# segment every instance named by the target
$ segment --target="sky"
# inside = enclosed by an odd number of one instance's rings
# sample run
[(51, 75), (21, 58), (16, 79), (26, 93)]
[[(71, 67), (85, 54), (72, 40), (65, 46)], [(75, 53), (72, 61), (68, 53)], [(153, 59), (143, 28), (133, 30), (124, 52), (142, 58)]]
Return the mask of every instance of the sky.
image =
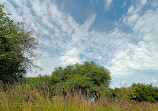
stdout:
[(33, 36), (38, 39), (39, 43), (36, 50), (33, 52), (40, 54), (40, 58), (34, 61), (35, 64), (42, 68), (43, 70), (33, 69), (27, 73), (27, 77), (34, 77), (40, 75), (51, 75), (55, 67), (70, 65), (70, 64), (81, 63), (81, 64), (85, 61), (93, 61), (100, 65), (104, 66), (110, 70), (112, 79), (110, 84), (111, 88), (125, 86), (129, 86), (133, 83), (143, 83), (148, 84), (153, 83), (154, 86), (158, 86), (158, 0), (1, 0), (0, 4), (4, 4), (5, 8), (5, 12), (12, 12), (11, 18), (16, 21), (25, 21), (34, 31), (32, 35)]

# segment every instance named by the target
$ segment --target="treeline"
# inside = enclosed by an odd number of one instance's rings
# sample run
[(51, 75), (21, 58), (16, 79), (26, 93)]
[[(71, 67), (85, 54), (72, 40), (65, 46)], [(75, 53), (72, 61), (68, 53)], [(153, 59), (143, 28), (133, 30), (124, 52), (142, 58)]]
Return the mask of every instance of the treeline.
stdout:
[[(125, 87), (115, 88), (113, 89), (109, 88), (110, 93), (103, 95), (104, 96), (110, 97), (113, 100), (111, 101), (116, 101), (125, 102), (129, 101), (133, 100), (131, 101), (144, 102), (149, 102), (153, 103), (154, 102), (158, 102), (158, 88), (153, 86), (151, 85), (153, 84), (144, 84), (138, 83), (134, 83), (129, 87)], [(51, 81), (51, 76), (46, 75), (42, 76), (40, 75), (37, 77), (28, 77), (23, 79), (24, 83), (28, 85), (31, 89), (39, 88), (40, 87), (44, 85), (42, 84), (46, 84), (50, 89), (51, 91), (51, 84), (50, 79)]]

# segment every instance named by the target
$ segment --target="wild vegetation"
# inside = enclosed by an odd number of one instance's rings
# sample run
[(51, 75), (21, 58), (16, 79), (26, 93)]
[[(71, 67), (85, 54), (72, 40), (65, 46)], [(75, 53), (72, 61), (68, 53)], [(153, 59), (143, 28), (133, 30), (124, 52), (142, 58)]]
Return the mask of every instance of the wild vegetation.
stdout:
[(3, 111), (157, 111), (158, 109), (158, 103), (150, 104), (152, 103), (144, 102), (139, 102), (127, 100), (123, 100), (126, 98), (117, 98), (116, 96), (116, 100), (111, 99), (111, 98), (104, 95), (102, 95), (99, 99), (94, 102), (89, 98), (81, 94), (81, 91), (77, 92), (67, 92), (67, 96), (59, 95), (51, 95), (51, 94), (47, 85), (43, 81), (43, 85), (40, 85), (40, 87), (32, 89), (27, 85), (25, 84), (19, 84), (11, 85), (3, 84), (1, 81), (0, 86), (0, 110)]
[(65, 67), (59, 67), (54, 70), (50, 76), (47, 75), (35, 77), (24, 77), (28, 67), (32, 65), (32, 60), (28, 57), (34, 56), (33, 51), (36, 45), (36, 39), (31, 36), (31, 30), (26, 30), (23, 23), (16, 23), (8, 17), (10, 16), (3, 11), (3, 5), (0, 5), (0, 111), (64, 111), (139, 111), (158, 111), (158, 88), (152, 86), (152, 84), (147, 85), (138, 83), (133, 85), (129, 87), (124, 87), (112, 89), (109, 86), (111, 79), (110, 72), (108, 69), (93, 62), (85, 62), (81, 64), (70, 65)]
[(0, 5), (0, 79), (4, 81), (2, 82), (8, 83), (12, 83), (17, 82), (25, 75), (26, 71), (29, 67), (33, 65), (32, 62), (32, 58), (29, 57), (36, 57), (34, 53), (33, 54), (33, 49), (37, 48), (35, 47), (37, 43), (35, 38), (31, 36), (32, 30), (28, 30), (24, 27), (25, 25), (24, 23), (18, 22), (14, 22), (9, 16), (9, 14), (5, 13), (3, 10), (4, 5)]
[[(105, 97), (109, 97), (110, 99), (114, 101), (116, 100), (121, 102), (128, 101), (145, 102), (154, 103), (158, 102), (158, 89), (157, 87), (153, 87), (152, 84), (146, 84), (134, 83), (129, 87), (123, 87), (112, 89), (109, 86), (107, 93), (105, 90), (105, 93), (101, 93), (101, 94), (98, 99), (102, 97), (104, 95)], [(66, 93), (63, 88), (56, 87), (59, 89), (57, 94), (56, 91), (52, 89), (51, 80), (52, 76), (48, 76), (44, 75), (44, 76), (33, 77), (25, 78), (23, 83), (27, 84), (31, 89), (33, 89), (38, 88), (38, 87), (43, 85), (43, 82), (48, 85), (49, 91), (53, 93), (54, 94), (56, 93), (57, 95), (62, 92), (61, 91), (62, 89), (63, 93), (61, 94), (66, 94), (67, 91), (74, 91), (78, 92), (79, 90), (75, 90), (75, 87), (71, 87), (73, 88), (72, 90), (66, 89)], [(82, 92), (82, 89), (80, 89), (81, 93), (84, 95), (87, 94)], [(96, 97), (94, 96), (89, 96), (92, 97)]]

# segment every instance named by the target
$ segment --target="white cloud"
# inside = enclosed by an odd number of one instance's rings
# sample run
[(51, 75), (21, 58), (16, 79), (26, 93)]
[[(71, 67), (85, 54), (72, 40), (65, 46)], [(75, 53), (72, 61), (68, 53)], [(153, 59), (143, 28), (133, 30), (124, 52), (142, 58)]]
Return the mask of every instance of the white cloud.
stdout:
[[(21, 1), (16, 0), (14, 3), (19, 7), (15, 7), (11, 2), (7, 2), (5, 3), (10, 5), (9, 7), (5, 7), (9, 10), (7, 11), (16, 10), (12, 13), (17, 15), (13, 17), (16, 21), (18, 17), (23, 18), (28, 18), (26, 23), (33, 23), (35, 26), (36, 36), (39, 36), (39, 43), (45, 47), (46, 47), (46, 50), (51, 47), (53, 52), (56, 49), (62, 50), (62, 52), (56, 53), (58, 57), (57, 57), (63, 65), (76, 63), (76, 62), (80, 63), (81, 61), (79, 57), (80, 53), (82, 53), (85, 47), (82, 43), (81, 41), (85, 39), (90, 35), (89, 30), (91, 26), (95, 20), (96, 15), (94, 14), (88, 17), (84, 24), (80, 25), (69, 15), (59, 10), (56, 5), (49, 0), (41, 3), (41, 2), (37, 0), (33, 1), (24, 1), (24, 3)], [(51, 56), (46, 55), (46, 59), (42, 56), (41, 60), (38, 61), (38, 65), (44, 64), (46, 63), (45, 61), (49, 59), (50, 61), (51, 57)], [(42, 53), (47, 53), (47, 51), (43, 51)], [(31, 7), (26, 6), (27, 3)], [(18, 14), (22, 11), (21, 15)], [(23, 10), (23, 7), (25, 7), (25, 10)], [(15, 11), (18, 9), (20, 11)], [(44, 66), (43, 66), (41, 67), (46, 67)]]
[[(67, 44), (67, 48), (65, 52), (64, 56), (61, 56), (60, 59), (62, 62), (62, 64), (68, 64), (81, 63), (82, 59), (81, 61), (79, 55), (80, 57), (80, 55), (83, 51), (85, 47), (81, 45), (84, 45), (80, 42), (88, 37), (86, 36), (89, 36), (89, 29), (93, 23), (95, 19), (95, 15), (91, 15), (85, 22), (84, 24), (80, 25), (75, 25), (75, 28), (73, 24), (73, 29), (74, 31), (71, 36), (72, 37), (70, 42), (71, 43)], [(72, 23), (74, 22), (69, 22)]]
[[(78, 24), (68, 13), (65, 13), (58, 9), (57, 5), (49, 0), (42, 2), (36, 0), (32, 1), (30, 0), (20, 1), (16, 0), (15, 2), (18, 6), (17, 8), (10, 2), (6, 1), (2, 1), (6, 4), (6, 9), (13, 14), (13, 19), (19, 21), (26, 17), (27, 23), (35, 25), (36, 36), (40, 37), (39, 38), (40, 46), (43, 47), (37, 51), (42, 54), (41, 58), (35, 63), (44, 69), (43, 71), (37, 71), (43, 74), (50, 74), (53, 70), (53, 68), (61, 65), (64, 66), (69, 64), (80, 63), (86, 60), (93, 60), (97, 59), (100, 63), (104, 65), (110, 69), (112, 73), (112, 76), (121, 76), (129, 75), (135, 72), (135, 70), (157, 70), (158, 62), (158, 44), (157, 46), (158, 41), (157, 37), (158, 33), (158, 19), (158, 9), (154, 10), (149, 10), (141, 14), (143, 7), (147, 4), (147, 0), (138, 1), (136, 5), (132, 5), (128, 10), (127, 14), (119, 21), (121, 25), (124, 25), (128, 27), (132, 30), (132, 33), (127, 33), (123, 31), (118, 25), (112, 30), (108, 32), (98, 32), (94, 30), (91, 30), (91, 27), (95, 21), (96, 17), (95, 13), (89, 16), (82, 25)], [(112, 3), (112, 0), (105, 0), (106, 4), (106, 8), (109, 9)], [(132, 42), (133, 39), (139, 42)], [(35, 76), (30, 74), (27, 76)]]
[(79, 53), (77, 49), (75, 48), (71, 48), (73, 49), (68, 50), (64, 55), (60, 57), (60, 61), (61, 60), (63, 65), (73, 64), (78, 63), (80, 63), (80, 60), (78, 56)]
[(130, 14), (134, 11), (134, 6), (130, 6), (127, 13)]
[(112, 3), (112, 0), (105, 0), (106, 4), (105, 6), (107, 10), (109, 9)]
[(140, 3), (142, 6), (146, 5), (147, 1), (148, 0), (141, 0)]
[(136, 0), (136, 5), (134, 7), (133, 5), (129, 7), (127, 14), (132, 14), (139, 13), (142, 9), (147, 3), (147, 0), (138, 0), (137, 2)]
[(158, 9), (154, 10), (148, 10), (142, 15), (139, 14), (141, 10), (140, 11), (140, 7), (144, 6), (146, 4), (146, 0), (144, 1), (142, 0), (139, 5), (136, 9), (130, 7), (128, 11), (128, 14), (130, 14), (126, 16), (122, 19), (124, 24), (131, 28), (133, 31), (133, 35), (132, 35), (134, 39), (138, 39), (139, 41), (136, 43), (130, 43), (130, 41), (126, 47), (120, 50), (119, 50), (115, 53), (113, 58), (109, 64), (112, 74), (116, 76), (133, 74), (135, 70), (149, 70), (151, 71), (156, 70), (158, 71), (158, 47), (157, 43), (158, 41), (158, 27)]

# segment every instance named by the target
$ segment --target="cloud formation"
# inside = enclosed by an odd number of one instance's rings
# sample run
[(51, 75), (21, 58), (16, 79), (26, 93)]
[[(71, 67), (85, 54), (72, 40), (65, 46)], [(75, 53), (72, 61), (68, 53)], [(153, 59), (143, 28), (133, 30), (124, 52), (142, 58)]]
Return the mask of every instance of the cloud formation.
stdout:
[(155, 27), (158, 27), (158, 20), (155, 18), (158, 18), (158, 10), (147, 10), (143, 13), (145, 14), (140, 15), (140, 13), (142, 6), (146, 4), (146, 3), (147, 2), (142, 0), (134, 10), (134, 7), (132, 6), (130, 7), (127, 14), (122, 20), (124, 24), (131, 28), (133, 32), (131, 33), (134, 39), (139, 39), (138, 42), (131, 43), (131, 42), (124, 48), (122, 50), (118, 50), (115, 54), (113, 59), (111, 60), (111, 64), (113, 64), (113, 66), (111, 67), (116, 75), (122, 74), (126, 73), (127, 74), (131, 74), (127, 72), (129, 71), (136, 70), (158, 70), (157, 66), (158, 64), (158, 56), (157, 58), (158, 50), (158, 45), (156, 45), (158, 36), (158, 29)]
[(105, 4), (107, 4), (105, 6), (107, 10), (109, 9), (111, 5), (113, 0), (105, 0)]
[[(49, 0), (45, 1), (33, 0), (35, 1), (27, 0), (9, 0), (7, 1), (3, 0), (1, 1), (5, 6), (5, 10), (12, 13), (11, 17), (15, 20), (20, 21), (25, 20), (32, 28), (33, 26), (35, 31), (34, 36), (39, 38), (39, 45), (37, 51), (38, 53), (42, 54), (41, 59), (34, 62), (38, 65), (43, 68), (43, 71), (37, 71), (37, 73), (47, 74), (51, 74), (54, 68), (58, 66), (63, 66), (76, 63), (82, 63), (83, 61), (90, 60), (94, 61), (109, 68), (113, 79), (113, 81), (118, 80), (112, 84), (114, 85), (119, 84), (120, 81), (125, 81), (123, 78), (127, 79), (126, 82), (128, 82), (130, 78), (128, 78), (140, 74), (138, 78), (144, 74), (151, 73), (154, 77), (158, 77), (157, 72), (158, 74), (158, 44), (157, 46), (158, 40), (158, 6), (156, 1), (150, 2), (146, 0), (141, 0), (137, 1), (129, 6), (127, 12), (120, 16), (120, 20), (113, 23), (113, 28), (109, 31), (97, 31), (92, 28), (95, 24), (98, 13), (93, 12), (88, 14), (86, 20), (81, 24), (75, 21), (73, 17), (69, 14), (59, 9), (58, 5), (55, 1)], [(110, 6), (115, 2), (111, 0), (104, 0), (106, 7), (106, 11), (111, 10)], [(145, 80), (149, 82), (148, 76), (144, 76), (141, 80)], [(156, 84), (158, 81), (152, 78), (149, 78)], [(153, 8), (145, 9), (147, 5)], [(28, 76), (37, 76), (35, 75), (29, 73)], [(93, 0), (89, 1), (93, 3)], [(133, 78), (134, 81), (137, 78)]]

